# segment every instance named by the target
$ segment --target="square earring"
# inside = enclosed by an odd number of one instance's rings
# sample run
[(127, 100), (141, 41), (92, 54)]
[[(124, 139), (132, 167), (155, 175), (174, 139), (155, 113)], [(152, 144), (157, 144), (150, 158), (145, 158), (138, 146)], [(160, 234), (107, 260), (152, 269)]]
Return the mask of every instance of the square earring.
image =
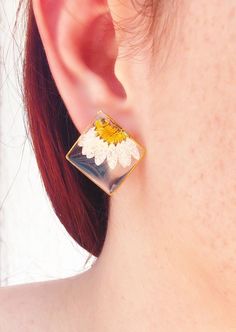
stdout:
[(144, 155), (145, 149), (138, 143), (120, 126), (108, 115), (101, 110), (97, 112), (95, 119), (92, 122), (79, 137), (66, 155), (66, 159), (70, 162), (80, 171), (109, 195), (110, 195), (116, 190), (135, 167)]

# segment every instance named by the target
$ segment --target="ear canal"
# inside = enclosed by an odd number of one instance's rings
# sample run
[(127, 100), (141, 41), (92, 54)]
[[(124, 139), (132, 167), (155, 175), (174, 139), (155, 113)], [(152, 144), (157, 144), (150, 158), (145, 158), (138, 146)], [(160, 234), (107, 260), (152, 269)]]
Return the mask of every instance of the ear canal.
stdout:
[(118, 52), (118, 47), (116, 43), (115, 37), (115, 33), (112, 21), (111, 15), (107, 12), (100, 15), (92, 19), (84, 30), (80, 40), (81, 50), (81, 57), (84, 63), (90, 70), (98, 75), (107, 85), (110, 90), (116, 95), (121, 98), (126, 98), (126, 94), (124, 89), (122, 85), (115, 75), (114, 70), (116, 60)]

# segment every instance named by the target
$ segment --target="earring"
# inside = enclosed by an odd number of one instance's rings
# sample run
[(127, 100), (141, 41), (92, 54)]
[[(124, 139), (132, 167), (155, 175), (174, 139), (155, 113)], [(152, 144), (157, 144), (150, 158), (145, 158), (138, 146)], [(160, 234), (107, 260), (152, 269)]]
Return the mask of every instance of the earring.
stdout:
[(128, 175), (135, 167), (144, 155), (145, 149), (138, 143), (120, 126), (108, 115), (101, 111), (98, 111), (94, 120), (80, 136), (71, 148), (66, 155), (66, 159), (79, 170), (109, 195), (111, 195), (121, 184)]

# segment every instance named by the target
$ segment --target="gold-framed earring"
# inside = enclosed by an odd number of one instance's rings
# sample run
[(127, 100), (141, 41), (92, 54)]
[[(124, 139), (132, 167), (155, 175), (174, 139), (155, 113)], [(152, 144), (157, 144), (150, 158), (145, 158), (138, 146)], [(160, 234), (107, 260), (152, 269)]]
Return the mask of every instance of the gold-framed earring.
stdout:
[(65, 157), (67, 160), (92, 181), (109, 195), (113, 194), (115, 190), (119, 187), (144, 156), (145, 152), (145, 148), (141, 145), (130, 135), (113, 119), (107, 114), (100, 109), (96, 114), (95, 118), (83, 132), (67, 153)]

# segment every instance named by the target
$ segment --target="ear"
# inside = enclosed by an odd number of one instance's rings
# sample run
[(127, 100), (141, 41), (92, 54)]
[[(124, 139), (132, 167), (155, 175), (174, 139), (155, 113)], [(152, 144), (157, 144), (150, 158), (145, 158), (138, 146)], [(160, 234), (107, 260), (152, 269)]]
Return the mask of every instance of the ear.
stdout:
[(50, 68), (56, 84), (71, 117), (78, 130), (82, 131), (94, 117), (98, 110), (102, 109), (116, 119), (124, 118), (124, 114), (116, 114), (128, 109), (126, 105), (126, 94), (123, 87), (116, 77), (114, 71), (115, 63), (118, 52), (112, 20), (106, 0), (33, 0), (33, 9), (39, 31), (45, 50)]

